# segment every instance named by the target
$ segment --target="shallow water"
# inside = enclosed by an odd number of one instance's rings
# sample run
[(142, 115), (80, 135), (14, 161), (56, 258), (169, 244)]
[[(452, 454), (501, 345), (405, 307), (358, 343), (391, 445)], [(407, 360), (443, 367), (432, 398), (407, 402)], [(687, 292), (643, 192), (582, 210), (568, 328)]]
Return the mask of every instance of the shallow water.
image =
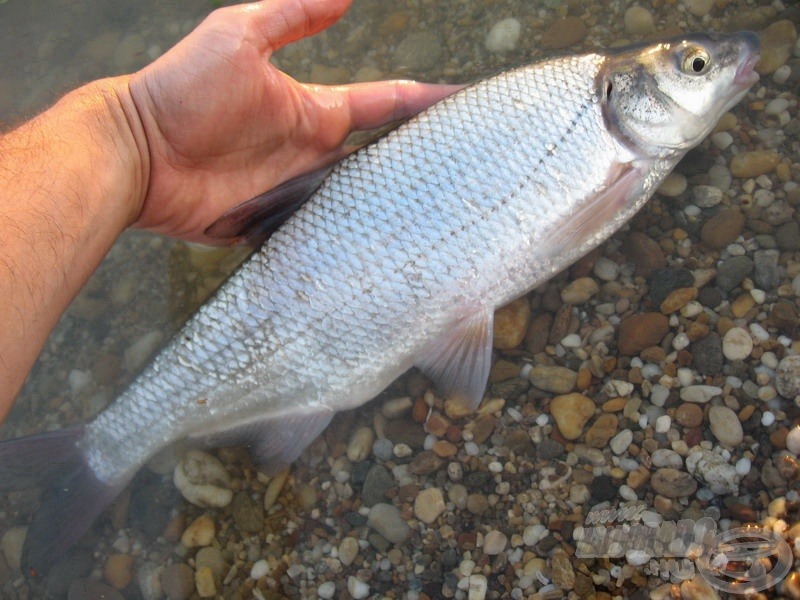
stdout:
[[(346, 597), (348, 576), (369, 582), (371, 597), (466, 597), (459, 566), (472, 559), (478, 564), (472, 575), (487, 575), (489, 597), (531, 597), (535, 592), (560, 594), (544, 586), (560, 581), (554, 547), (572, 543), (567, 523), (584, 522), (574, 515), (582, 503), (570, 491), (610, 478), (616, 487), (629, 480), (618, 473), (620, 458), (608, 452), (605, 464), (592, 464), (538, 416), (549, 413), (551, 395), (531, 389), (516, 377), (500, 378), (492, 393), (506, 399), (476, 457), (460, 438), (454, 459), (468, 476), (459, 482), (444, 469), (395, 481), (394, 502), (415, 527), (410, 540), (394, 548), (374, 538), (359, 507), (367, 466), (405, 464), (403, 459), (333, 462), (358, 424), (381, 430), (377, 403), (343, 417), (299, 461), (279, 503), (268, 514), (263, 532), (247, 535), (231, 524), (231, 509), (210, 512), (221, 528), (215, 543), (223, 552), (230, 581), (217, 587), (224, 597), (253, 597), (254, 585), (267, 597), (314, 597), (321, 582), (334, 581), (337, 597)], [(625, 29), (625, 12), (634, 2), (602, 2), (437, 0), (388, 2), (362, 0), (330, 31), (287, 48), (275, 58), (279, 66), (300, 80), (331, 83), (399, 76), (434, 81), (463, 82), (554, 52), (575, 52), (642, 39)], [(113, 399), (160, 345), (236, 265), (243, 253), (204, 250), (143, 233), (128, 233), (122, 239), (56, 329), (1, 435), (6, 438), (62, 426), (92, 417)], [(213, 8), (212, 2), (9, 1), (0, 5), (0, 119), (10, 124), (31, 115), (80, 82), (139, 69), (170, 47)], [(204, 512), (172, 498), (169, 478), (146, 472), (125, 496), (132, 508), (120, 501), (83, 546), (83, 572), (99, 580), (108, 554), (131, 554), (139, 574), (184, 561), (194, 567), (194, 551), (181, 548), (169, 534)], [(521, 364), (557, 364), (578, 371), (598, 346), (587, 341), (592, 332), (633, 312), (658, 309), (649, 304), (648, 282), (626, 266), (628, 233), (623, 231), (594, 254), (620, 266), (613, 291), (587, 260), (528, 297), (534, 315), (559, 315), (560, 291), (579, 276), (592, 275), (603, 288), (597, 298), (568, 314), (564, 333), (580, 335), (577, 350), (554, 341), (534, 353), (529, 343), (496, 355), (519, 370)], [(751, 257), (774, 241), (782, 223), (768, 206), (757, 206), (736, 245), (715, 251), (698, 248), (701, 227), (718, 209), (694, 210), (692, 192), (717, 159), (728, 166), (733, 153), (706, 142), (679, 171), (689, 178), (689, 190), (676, 198), (657, 196), (628, 230), (642, 232), (659, 243), (669, 268), (707, 269), (741, 252)], [(683, 504), (688, 514), (730, 518), (733, 500), (764, 509), (774, 497), (797, 503), (794, 478), (764, 480), (765, 464), (780, 452), (780, 441), (767, 438), (799, 416), (790, 400), (750, 397), (747, 391), (725, 389), (738, 415), (749, 405), (776, 418), (767, 426), (745, 420), (745, 440), (729, 462), (748, 457), (763, 476), (742, 484), (740, 495), (717, 495)], [(774, 148), (788, 167), (790, 184), (800, 181), (800, 143), (797, 110), (800, 65), (796, 49), (789, 80), (779, 84), (768, 74), (734, 112), (739, 122), (732, 129), (735, 150)], [(760, 28), (786, 18), (800, 25), (798, 7), (790, 2), (720, 1), (700, 18), (686, 8), (702, 12), (704, 2), (657, 1), (646, 4), (658, 32)], [(616, 363), (584, 391), (599, 403), (613, 397), (602, 384), (622, 377), (636, 383), (615, 428), (635, 432), (638, 452), (621, 456), (647, 464), (648, 438), (668, 448), (670, 444), (640, 425), (635, 415), (659, 408), (647, 401), (650, 387), (637, 382), (643, 368), (615, 351), (614, 343), (604, 359)], [(731, 303), (760, 285), (751, 278), (724, 293), (716, 314), (744, 327), (763, 323), (779, 299), (798, 307), (798, 250), (780, 248), (776, 278), (760, 303), (731, 318)], [(759, 358), (770, 351), (778, 358), (799, 350), (785, 329), (764, 327), (766, 338), (750, 330), (760, 354), (725, 363), (725, 376), (696, 378), (716, 385), (732, 375), (760, 389), (774, 387), (774, 369)], [(619, 559), (620, 575), (603, 559), (577, 568), (579, 586), (626, 597), (655, 581)], [(773, 191), (771, 206), (797, 208), (798, 197), (774, 171), (764, 180), (735, 179), (722, 204), (748, 209), (757, 189)], [(413, 520), (415, 491), (428, 487), (444, 489), (449, 512), (432, 526)], [(233, 486), (261, 501), (266, 485), (236, 452), (221, 454), (234, 475)], [(536, 443), (551, 436), (565, 443), (566, 453), (548, 459), (509, 450), (510, 440), (525, 430)], [(678, 351), (673, 338), (686, 331), (689, 322), (675, 320), (662, 346), (661, 373), (697, 366)], [(522, 34), (511, 50), (496, 53), (486, 48), (491, 26), (510, 16), (520, 22)], [(0, 531), (25, 522), (33, 494), (12, 494), (0, 502)], [(42, 586), (26, 584), (0, 557), (0, 581), (5, 597), (41, 598)], [(561, 489), (540, 495), (529, 491), (563, 466), (576, 471)], [(337, 549), (348, 534), (363, 541), (354, 564), (336, 569)], [(426, 386), (413, 376), (398, 383), (383, 398), (422, 395)], [(502, 531), (510, 543), (497, 555), (472, 548), (493, 531)], [(512, 537), (539, 521), (550, 529), (545, 543), (527, 544)], [(487, 505), (482, 511), (459, 506), (453, 495), (456, 482)], [(586, 31), (569, 24), (562, 36), (550, 36), (551, 26), (565, 16), (579, 17)], [(770, 100), (788, 99), (787, 119), (764, 114)], [(420, 434), (398, 433), (418, 457), (422, 426), (408, 421)], [(256, 582), (246, 576), (262, 557), (268, 561), (269, 574)], [(125, 598), (143, 597), (137, 578), (121, 590)], [(530, 576), (525, 567), (540, 559), (547, 561), (541, 577)], [(165, 498), (152, 513), (143, 500), (160, 494)], [(470, 431), (474, 421), (452, 419), (458, 430)], [(705, 417), (700, 437), (716, 442)], [(492, 464), (513, 465), (514, 474), (494, 472)], [(667, 410), (679, 405), (677, 388), (666, 402)], [(791, 509), (780, 516), (791, 526), (797, 518)], [(699, 435), (690, 428), (677, 428), (678, 437)], [(315, 503), (302, 500), (310, 489), (319, 492)], [(646, 401), (640, 411), (629, 407), (639, 396)], [(577, 38), (560, 50), (565, 34)], [(653, 507), (653, 493), (638, 493)], [(434, 413), (443, 412), (440, 400), (434, 401)]]

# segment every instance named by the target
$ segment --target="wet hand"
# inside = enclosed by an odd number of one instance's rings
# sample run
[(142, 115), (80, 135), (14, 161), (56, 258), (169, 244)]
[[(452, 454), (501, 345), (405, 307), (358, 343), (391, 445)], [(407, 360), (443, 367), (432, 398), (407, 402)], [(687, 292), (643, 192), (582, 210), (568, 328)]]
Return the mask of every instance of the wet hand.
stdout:
[(273, 52), (284, 45), (321, 31), (337, 20), (349, 6), (351, 0), (268, 0), (216, 10), (191, 34), (161, 58), (130, 78), (129, 90), (146, 138), (142, 168), (147, 190), (134, 226), (201, 242), (203, 230), (227, 209), (292, 177), (312, 169), (336, 157), (346, 136), (354, 130), (370, 129), (413, 114), (450, 93), (456, 88), (399, 81), (333, 86), (301, 85), (268, 62)]

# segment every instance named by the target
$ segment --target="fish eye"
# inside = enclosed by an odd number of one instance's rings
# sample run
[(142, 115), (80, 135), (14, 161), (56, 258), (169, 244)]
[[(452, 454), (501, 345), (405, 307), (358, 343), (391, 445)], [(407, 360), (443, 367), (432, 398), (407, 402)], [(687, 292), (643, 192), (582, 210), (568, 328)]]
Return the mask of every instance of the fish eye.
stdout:
[(699, 74), (704, 72), (710, 63), (710, 56), (706, 51), (700, 48), (693, 48), (686, 52), (683, 57), (682, 68), (685, 73), (694, 74)]

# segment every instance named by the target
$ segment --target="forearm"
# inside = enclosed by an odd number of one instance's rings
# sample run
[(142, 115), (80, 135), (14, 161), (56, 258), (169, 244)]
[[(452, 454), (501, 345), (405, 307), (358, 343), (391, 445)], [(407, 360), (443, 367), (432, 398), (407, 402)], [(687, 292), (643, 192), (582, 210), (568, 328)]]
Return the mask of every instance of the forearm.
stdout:
[(0, 421), (4, 418), (51, 330), (65, 309), (98, 265), (119, 234), (137, 218), (147, 184), (147, 152), (133, 104), (129, 99), (125, 77), (91, 83), (72, 92), (43, 114), (0, 138), (0, 323), (4, 324), (0, 341)]

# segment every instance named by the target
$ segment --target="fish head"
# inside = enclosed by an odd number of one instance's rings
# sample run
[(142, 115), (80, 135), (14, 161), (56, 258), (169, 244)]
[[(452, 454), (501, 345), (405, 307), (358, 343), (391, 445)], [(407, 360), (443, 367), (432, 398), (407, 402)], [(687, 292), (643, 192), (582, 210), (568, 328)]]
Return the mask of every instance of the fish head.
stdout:
[(661, 157), (683, 153), (696, 145), (709, 134), (721, 116), (741, 100), (758, 78), (753, 68), (758, 60), (759, 39), (753, 32), (740, 32), (732, 34), (690, 34), (655, 43), (630, 47), (607, 55), (600, 69), (598, 82), (606, 123), (629, 147), (648, 156)]

